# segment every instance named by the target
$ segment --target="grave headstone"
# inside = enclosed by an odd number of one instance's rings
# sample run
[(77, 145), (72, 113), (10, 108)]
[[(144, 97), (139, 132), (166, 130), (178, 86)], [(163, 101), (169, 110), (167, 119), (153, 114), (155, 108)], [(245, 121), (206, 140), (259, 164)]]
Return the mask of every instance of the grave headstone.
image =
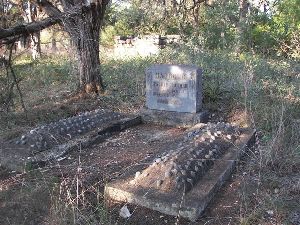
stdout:
[(179, 65), (157, 64), (146, 69), (146, 106), (147, 108), (144, 113), (144, 121), (157, 122), (162, 124), (183, 126), (192, 125), (201, 122), (206, 122), (208, 115), (207, 111), (202, 110), (202, 101), (203, 97), (202, 92), (202, 71), (199, 67), (192, 65)]
[(202, 106), (202, 73), (201, 69), (195, 66), (183, 65), (154, 65), (146, 70), (146, 104), (149, 109), (153, 109), (169, 111), (184, 112), (195, 113), (200, 111)]

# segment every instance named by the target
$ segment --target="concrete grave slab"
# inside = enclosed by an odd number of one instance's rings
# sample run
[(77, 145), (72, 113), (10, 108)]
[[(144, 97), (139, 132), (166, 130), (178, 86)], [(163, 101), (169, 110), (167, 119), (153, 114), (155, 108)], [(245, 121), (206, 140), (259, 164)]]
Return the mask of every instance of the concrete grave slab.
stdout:
[(202, 70), (196, 66), (186, 65), (178, 65), (156, 64), (146, 69), (146, 105), (148, 109), (171, 111), (180, 112), (195, 113), (200, 111), (202, 107)]
[(105, 190), (105, 195), (108, 200), (127, 202), (135, 204), (159, 211), (163, 213), (176, 216), (179, 215), (194, 221), (200, 216), (208, 204), (224, 182), (231, 174), (237, 161), (248, 147), (252, 145), (254, 141), (254, 131), (250, 129), (240, 129), (225, 123), (213, 124), (209, 123), (208, 125), (202, 124), (197, 125), (191, 129), (179, 140), (174, 141), (174, 145), (170, 145), (168, 149), (163, 150), (164, 153), (153, 161), (148, 167), (138, 166), (125, 174), (121, 178), (106, 185)]
[(19, 171), (23, 171), (27, 164), (28, 165), (35, 166), (36, 165), (40, 166), (57, 159), (65, 155), (73, 150), (86, 148), (87, 147), (104, 141), (109, 137), (128, 128), (139, 124), (142, 122), (140, 116), (122, 114), (110, 111), (98, 109), (98, 110), (87, 112), (52, 123), (39, 126), (17, 138), (12, 140), (4, 146), (0, 146), (0, 165), (4, 166), (13, 170)]
[(101, 109), (96, 110), (82, 113), (78, 115), (47, 124), (42, 125), (35, 128), (18, 138), (13, 141), (16, 145), (21, 146), (25, 146), (31, 149), (33, 153), (41, 152), (51, 148), (58, 145), (66, 143), (70, 140), (75, 139), (91, 132), (99, 130), (108, 126), (113, 123), (126, 117), (126, 115)]

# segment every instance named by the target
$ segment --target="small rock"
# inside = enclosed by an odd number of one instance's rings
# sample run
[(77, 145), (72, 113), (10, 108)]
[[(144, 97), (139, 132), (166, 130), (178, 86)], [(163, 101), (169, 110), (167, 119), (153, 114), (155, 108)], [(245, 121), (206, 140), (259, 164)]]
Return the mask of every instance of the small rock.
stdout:
[(274, 215), (274, 211), (272, 210), (267, 210), (266, 212), (269, 216), (273, 216)]
[(198, 166), (202, 167), (203, 165), (203, 163), (199, 161), (197, 163)]
[(177, 183), (181, 181), (181, 177), (179, 176), (178, 175), (175, 179), (176, 184)]
[(165, 178), (168, 178), (172, 176), (172, 172), (170, 171), (166, 171), (165, 174)]
[(161, 180), (157, 180), (156, 185), (157, 183), (157, 187), (160, 187), (162, 185), (163, 181)]
[(181, 182), (180, 182), (176, 184), (176, 189), (179, 190), (183, 187), (183, 183)]
[(144, 177), (145, 177), (149, 176), (149, 173), (144, 173)]
[(161, 162), (161, 158), (157, 158), (155, 161), (156, 163), (160, 163)]
[(25, 140), (26, 138), (25, 134), (24, 136), (23, 134), (21, 137), (21, 140)]
[(176, 170), (175, 168), (170, 171), (175, 175), (177, 175), (178, 172), (177, 169)]
[(135, 174), (135, 179), (137, 179), (141, 174), (140, 170), (139, 172), (138, 170)]
[(119, 216), (125, 219), (129, 218), (132, 214), (130, 212), (126, 205), (125, 205), (120, 209)]

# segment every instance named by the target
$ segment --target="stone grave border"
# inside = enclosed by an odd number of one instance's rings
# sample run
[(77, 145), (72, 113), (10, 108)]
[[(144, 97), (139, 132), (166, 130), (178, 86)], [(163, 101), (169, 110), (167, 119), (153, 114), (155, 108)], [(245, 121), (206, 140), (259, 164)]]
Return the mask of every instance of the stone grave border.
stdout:
[(170, 215), (183, 217), (195, 222), (198, 217), (202, 214), (207, 206), (214, 196), (224, 183), (230, 176), (235, 168), (236, 164), (245, 152), (254, 145), (255, 139), (255, 130), (249, 129), (245, 129), (245, 131), (234, 144), (234, 146), (230, 147), (220, 160), (216, 161), (213, 167), (203, 177), (201, 181), (197, 183), (191, 191), (185, 194), (180, 197), (170, 193), (166, 194), (153, 189), (136, 188), (129, 185), (129, 182), (136, 171), (142, 169), (141, 166), (134, 167), (121, 178), (106, 185), (104, 193), (106, 201), (121, 202), (126, 202), (138, 205)]
[(93, 133), (70, 141), (64, 144), (59, 145), (52, 148), (46, 151), (43, 151), (35, 155), (29, 162), (32, 164), (43, 164), (52, 160), (55, 160), (79, 148), (83, 149), (96, 144), (100, 143), (104, 141), (109, 137), (124, 130), (142, 123), (141, 116), (137, 116), (132, 118), (124, 118), (115, 123), (109, 125)]
[[(15, 171), (23, 172), (27, 169), (35, 169), (53, 163), (53, 162), (63, 160), (66, 154), (80, 149), (84, 149), (96, 144), (103, 142), (108, 138), (131, 127), (133, 127), (142, 123), (141, 116), (137, 115), (128, 115), (123, 118), (110, 124), (105, 125), (100, 129), (95, 129), (86, 134), (73, 139), (61, 144), (56, 145), (44, 151), (41, 151), (34, 154), (26, 153), (25, 154), (26, 150), (29, 150), (29, 147), (20, 147), (20, 151), (23, 153), (19, 155), (14, 155), (7, 157), (10, 153), (9, 149), (15, 146), (7, 146), (4, 148), (0, 149), (0, 165)], [(7, 160), (2, 160), (5, 158)]]

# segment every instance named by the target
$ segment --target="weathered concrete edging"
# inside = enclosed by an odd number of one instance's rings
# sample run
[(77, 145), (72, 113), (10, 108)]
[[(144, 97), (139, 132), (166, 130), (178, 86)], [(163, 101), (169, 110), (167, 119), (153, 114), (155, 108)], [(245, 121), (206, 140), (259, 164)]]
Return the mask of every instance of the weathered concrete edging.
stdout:
[(66, 140), (66, 142), (61, 142), (48, 149), (44, 149), (38, 152), (33, 152), (29, 145), (16, 145), (13, 143), (9, 143), (7, 142), (5, 146), (0, 146), (0, 165), (5, 167), (11, 170), (22, 172), (27, 168), (35, 168), (41, 166), (43, 166), (52, 161), (54, 161), (62, 157), (72, 151), (86, 148), (94, 144), (100, 143), (104, 141), (109, 137), (130, 127), (138, 125), (142, 123), (141, 116), (127, 116), (127, 117), (113, 121), (109, 125), (109, 123), (100, 128), (96, 127), (91, 131), (84, 135), (79, 136), (70, 140)]
[(102, 129), (96, 133), (80, 138), (73, 140), (61, 145), (56, 146), (49, 150), (41, 152), (37, 154), (31, 159), (27, 161), (27, 163), (36, 164), (43, 164), (49, 161), (57, 159), (77, 149), (90, 147), (89, 146), (103, 142), (106, 139), (114, 134), (122, 131), (128, 128), (138, 125), (142, 123), (141, 116), (137, 116), (133, 118), (125, 118)]
[(255, 131), (249, 129), (243, 134), (240, 137), (228, 151), (224, 155), (221, 159), (215, 162), (213, 168), (209, 170), (207, 174), (204, 175), (201, 181), (197, 183), (191, 191), (185, 194), (180, 195), (173, 193), (167, 193), (159, 192), (154, 189), (149, 189), (133, 186), (129, 183), (135, 171), (122, 179), (114, 181), (106, 185), (105, 190), (105, 196), (108, 201), (113, 200), (113, 201), (133, 203), (148, 208), (167, 214), (175, 216), (179, 215), (192, 221), (195, 221), (203, 212), (213, 197), (224, 183), (230, 176), (237, 162), (244, 153), (249, 148), (254, 144), (254, 139)]

